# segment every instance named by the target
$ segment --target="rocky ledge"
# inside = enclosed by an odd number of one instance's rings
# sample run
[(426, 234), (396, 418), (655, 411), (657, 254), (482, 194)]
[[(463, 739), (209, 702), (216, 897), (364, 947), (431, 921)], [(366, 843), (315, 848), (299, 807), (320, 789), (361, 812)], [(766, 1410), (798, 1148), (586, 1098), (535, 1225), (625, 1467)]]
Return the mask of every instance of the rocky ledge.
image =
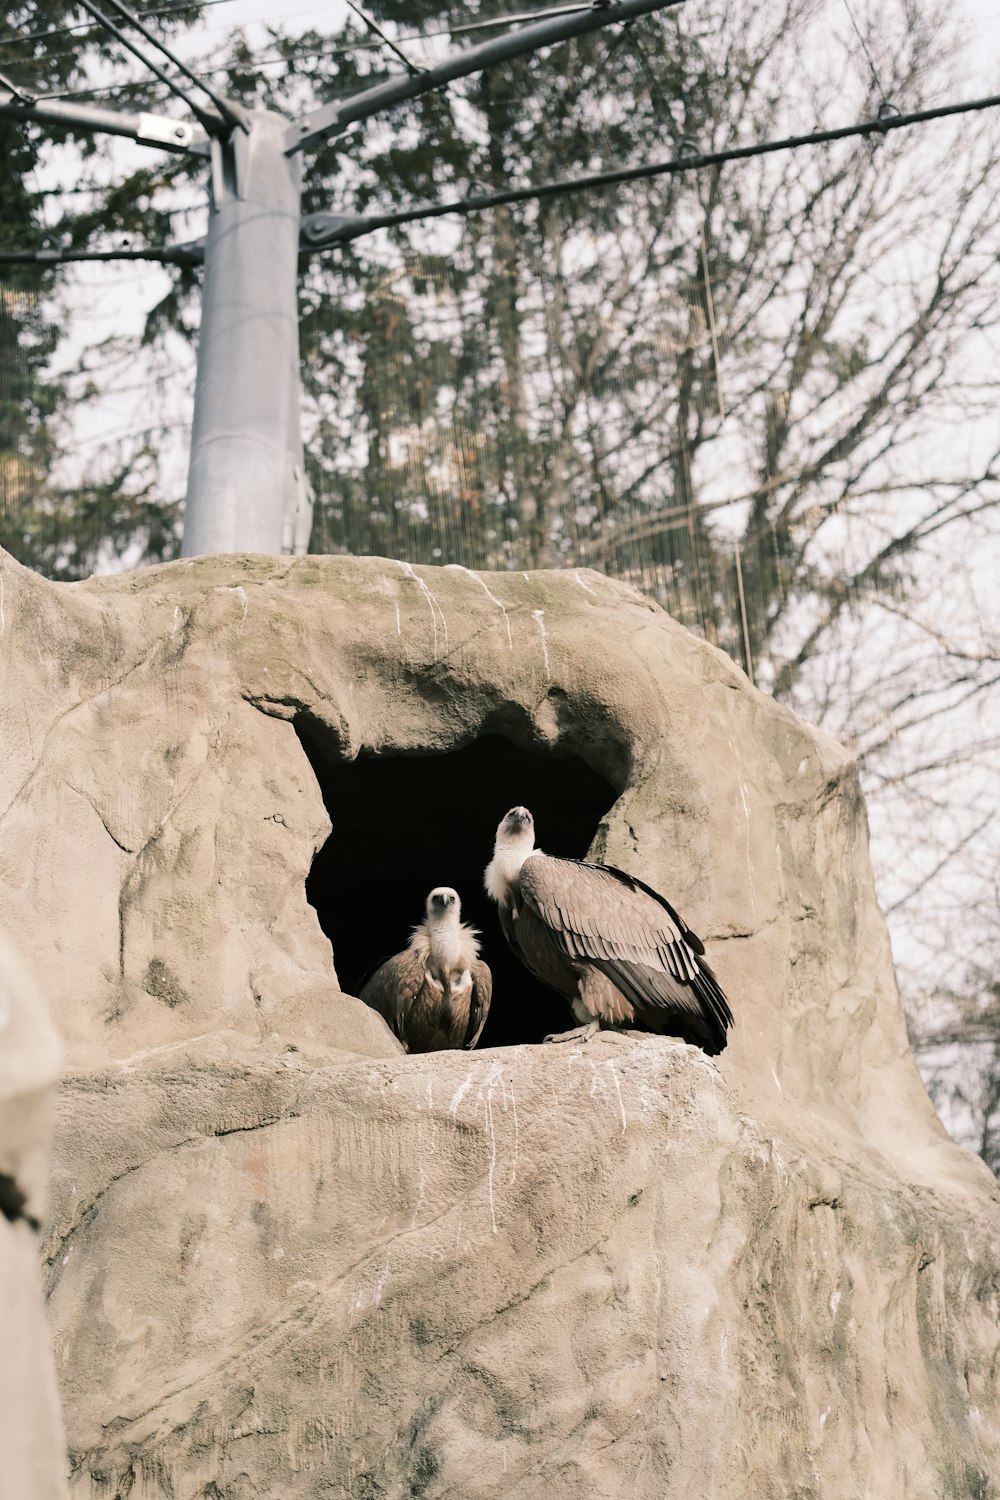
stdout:
[[(1000, 1196), (988, 1170), (945, 1138), (909, 1056), (884, 923), (875, 902), (857, 772), (845, 751), (754, 690), (731, 663), (632, 592), (591, 573), (489, 575), (363, 559), (212, 558), (74, 586), (51, 585), (0, 557), (0, 856), (5, 926), (49, 997), (69, 1058), (57, 1116), (51, 1208), (42, 1246), (75, 1495), (189, 1500), (427, 1496), (650, 1500), (991, 1496), (1000, 1467)], [(663, 890), (702, 937), (738, 1018), (720, 1059), (668, 1039), (604, 1035), (582, 1045), (537, 1045), (566, 1016), (507, 955), (480, 883), (498, 817), (516, 801), (530, 805), (547, 851), (606, 858)], [(352, 994), (368, 967), (402, 944), (432, 884), (454, 884), (496, 970), (495, 1003), (480, 1051), (409, 1057)]]

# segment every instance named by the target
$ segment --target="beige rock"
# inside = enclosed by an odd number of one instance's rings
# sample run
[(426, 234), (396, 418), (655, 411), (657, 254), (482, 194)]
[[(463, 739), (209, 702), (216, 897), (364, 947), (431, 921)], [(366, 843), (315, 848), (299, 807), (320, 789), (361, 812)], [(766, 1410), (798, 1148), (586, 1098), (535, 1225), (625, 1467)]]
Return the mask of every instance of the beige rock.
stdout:
[[(990, 1495), (1000, 1464), (1000, 1196), (986, 1167), (947, 1141), (913, 1067), (871, 875), (857, 771), (842, 749), (751, 688), (733, 665), (632, 592), (591, 573), (482, 575), (367, 559), (212, 558), (66, 588), (2, 561), (0, 865), (10, 929), (59, 1007), (71, 1071), (62, 1095), (47, 1267), (76, 1493), (166, 1497), (718, 1497)], [(678, 1042), (610, 1036), (567, 1048), (529, 1046), (564, 1016), (508, 959), (479, 885), (499, 816), (516, 801), (533, 807), (543, 847), (618, 862), (665, 891), (704, 940), (738, 1018), (731, 1045), (716, 1063)], [(405, 1058), (380, 1020), (340, 991), (403, 942), (433, 884), (456, 885), (498, 975), (487, 1041), (522, 1045)]]
[(6, 940), (0, 935), (0, 1204), (0, 1453), (0, 1496), (5, 1500), (58, 1500), (67, 1494), (65, 1444), (47, 1320), (38, 1275), (37, 1226), (45, 1210), (47, 1161), (53, 1104), (61, 1059), (58, 1041), (31, 975)]

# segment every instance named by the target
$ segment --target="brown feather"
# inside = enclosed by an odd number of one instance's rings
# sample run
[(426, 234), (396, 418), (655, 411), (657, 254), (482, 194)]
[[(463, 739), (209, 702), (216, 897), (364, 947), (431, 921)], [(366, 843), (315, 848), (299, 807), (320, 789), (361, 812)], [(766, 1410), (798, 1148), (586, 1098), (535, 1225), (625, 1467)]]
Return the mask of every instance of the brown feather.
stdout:
[(492, 978), (488, 966), (478, 958), (478, 949), (473, 930), (460, 925), (455, 960), (443, 971), (433, 956), (431, 938), (423, 923), (415, 929), (408, 947), (382, 964), (362, 987), (360, 998), (380, 1013), (408, 1052), (415, 1053), (475, 1047), (488, 1015), (492, 991)]
[(538, 977), (569, 999), (580, 1021), (590, 1017), (683, 1036), (713, 1054), (723, 1050), (733, 1015), (715, 976), (701, 958), (703, 945), (666, 901), (645, 884), (611, 867), (550, 857), (537, 852), (527, 857), (521, 867), (514, 898), (515, 919), (508, 924), (500, 912), (505, 934), (510, 924), (516, 933), (515, 951)]

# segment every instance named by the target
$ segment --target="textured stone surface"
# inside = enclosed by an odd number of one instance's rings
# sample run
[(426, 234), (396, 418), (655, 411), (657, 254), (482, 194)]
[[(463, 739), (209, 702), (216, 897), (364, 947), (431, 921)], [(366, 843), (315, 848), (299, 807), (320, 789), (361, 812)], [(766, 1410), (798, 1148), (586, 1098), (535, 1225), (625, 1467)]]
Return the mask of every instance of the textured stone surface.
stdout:
[[(0, 864), (8, 926), (55, 1000), (71, 1069), (61, 1099), (47, 1271), (76, 1493), (151, 1497), (544, 1496), (588, 1497), (991, 1496), (1000, 1467), (998, 1192), (985, 1167), (946, 1140), (910, 1061), (883, 922), (875, 904), (857, 774), (844, 751), (753, 690), (733, 665), (630, 591), (591, 574), (482, 575), (369, 560), (216, 558), (68, 587), (47, 584), (2, 560)], [(333, 955), (304, 882), (331, 825), (319, 781), (327, 764), (334, 848), (365, 901), (389, 905), (399, 939), (419, 916), (399, 874), (458, 793), (471, 799), (472, 846), (522, 794), (521, 772), (608, 787), (591, 850), (663, 888), (703, 938), (738, 1018), (719, 1065), (677, 1042), (608, 1037), (562, 1049), (516, 1046), (411, 1059), (338, 984), (332, 963), (391, 932), (324, 909)], [(424, 789), (391, 835), (362, 776), (393, 765)], [(526, 757), (478, 785), (462, 759), (504, 743)], [(493, 1005), (515, 1019), (541, 1002), (510, 980)], [(471, 884), (437, 868), (435, 848), (425, 884)]]
[(44, 1215), (51, 1117), (61, 1058), (57, 1037), (29, 972), (8, 943), (0, 935), (0, 1194), (3, 1204), (0, 1225), (0, 1497), (59, 1500), (66, 1495), (65, 1446), (47, 1321), (39, 1281), (36, 1225)]

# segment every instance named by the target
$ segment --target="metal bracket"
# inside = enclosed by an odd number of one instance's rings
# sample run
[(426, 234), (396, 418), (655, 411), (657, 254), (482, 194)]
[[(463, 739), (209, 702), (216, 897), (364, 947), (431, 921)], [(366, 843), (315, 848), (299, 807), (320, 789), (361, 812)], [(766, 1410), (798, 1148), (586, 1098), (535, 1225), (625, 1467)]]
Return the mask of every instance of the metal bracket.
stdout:
[(151, 114), (128, 114), (102, 108), (41, 96), (31, 99), (22, 91), (0, 102), (0, 115), (76, 129), (93, 130), (131, 138), (144, 144), (175, 151), (204, 155), (207, 151), (207, 138), (191, 124), (170, 117)]
[(247, 136), (232, 134), (223, 138), (215, 137), (210, 141), (211, 201), (214, 208), (218, 208), (222, 203), (240, 200), (243, 196), (242, 188), (244, 179)]
[(205, 238), (201, 237), (190, 241), (186, 241), (178, 244), (165, 246), (162, 252), (163, 263), (191, 267), (203, 264), (205, 256)]
[(194, 142), (195, 130), (191, 124), (151, 114), (140, 114), (136, 138), (141, 143), (165, 145), (165, 146), (190, 148)]
[(367, 231), (370, 222), (362, 217), (320, 212), (305, 216), (301, 222), (300, 243), (303, 248), (314, 249), (355, 238)]

